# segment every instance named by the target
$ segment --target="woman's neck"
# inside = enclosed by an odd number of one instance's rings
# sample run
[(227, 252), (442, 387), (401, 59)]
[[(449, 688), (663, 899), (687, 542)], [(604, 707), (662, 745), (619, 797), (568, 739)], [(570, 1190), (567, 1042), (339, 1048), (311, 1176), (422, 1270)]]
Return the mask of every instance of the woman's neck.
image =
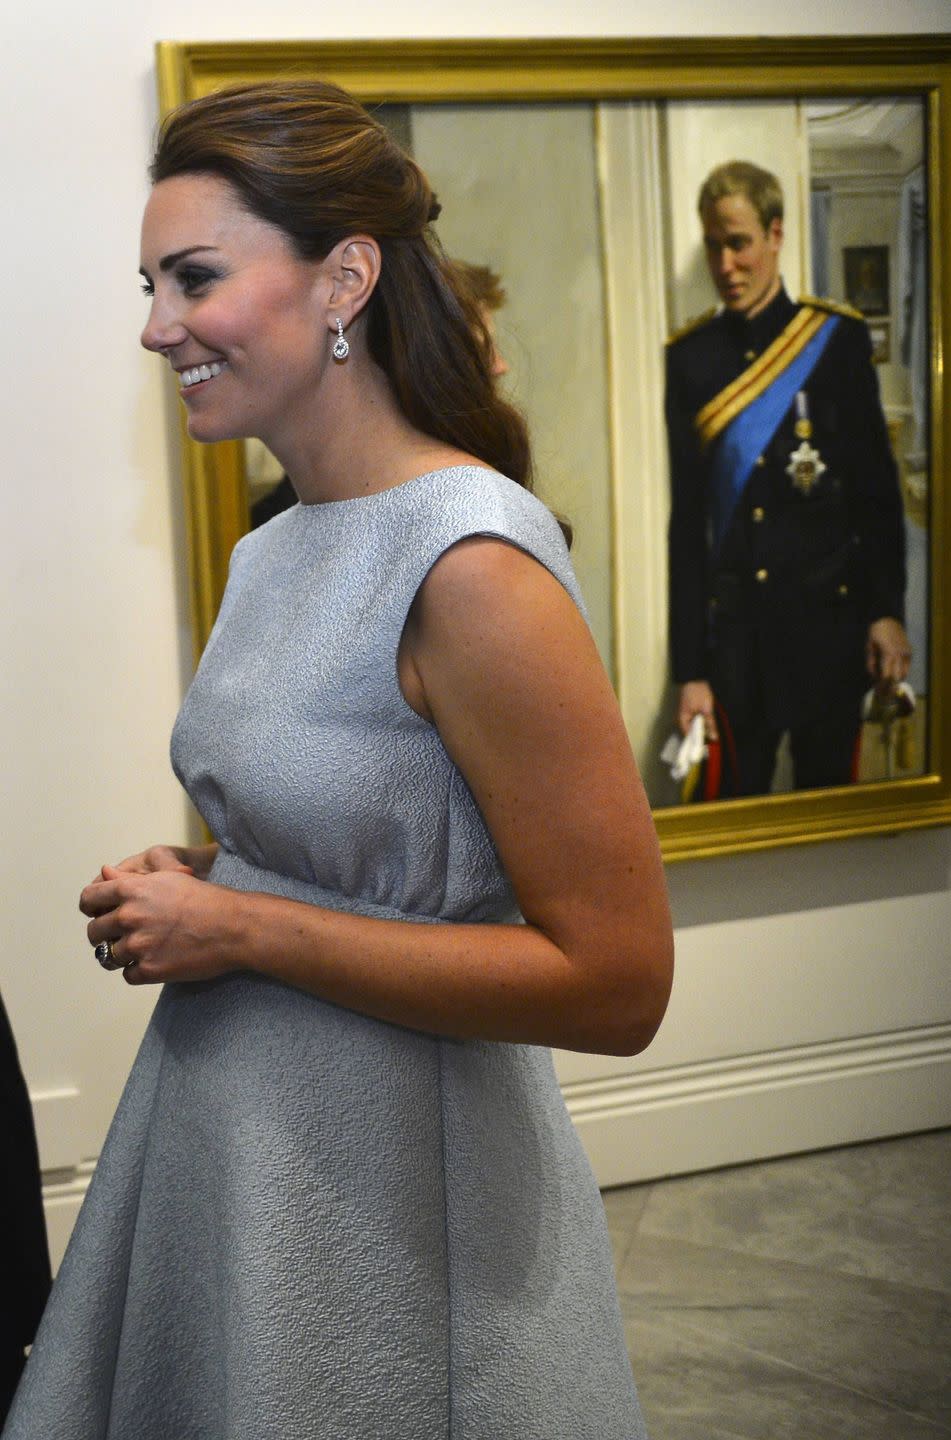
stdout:
[(328, 377), (310, 413), (298, 424), (290, 420), (279, 434), (262, 438), (281, 463), (302, 503), (317, 503), (353, 498), (391, 488), (427, 471), (455, 464), (482, 462), (416, 429), (399, 408), (384, 373), (366, 359), (358, 373), (344, 374), (342, 366)]

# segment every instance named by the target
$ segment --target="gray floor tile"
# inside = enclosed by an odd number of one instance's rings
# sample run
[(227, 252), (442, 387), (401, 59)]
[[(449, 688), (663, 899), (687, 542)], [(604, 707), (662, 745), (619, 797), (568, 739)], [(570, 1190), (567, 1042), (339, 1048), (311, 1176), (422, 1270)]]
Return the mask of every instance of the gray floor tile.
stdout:
[(877, 1404), (912, 1413), (951, 1428), (951, 1307), (943, 1295), (786, 1262), (766, 1261), (739, 1253), (643, 1235), (631, 1246), (617, 1274), (625, 1315), (677, 1325), (679, 1332), (732, 1347), (868, 1398)]
[(644, 1210), (648, 1203), (653, 1187), (650, 1183), (602, 1192), (608, 1230), (612, 1244), (616, 1267), (621, 1265), (631, 1244), (638, 1232)]
[(627, 1331), (650, 1440), (937, 1440), (951, 1431), (927, 1419), (903, 1412), (765, 1356), (701, 1336), (675, 1322), (639, 1314), (626, 1317)]
[(652, 1440), (892, 1440), (932, 1440), (951, 1435), (951, 1132), (943, 1132), (610, 1191), (604, 1196), (629, 1344)]
[(655, 1185), (637, 1223), (641, 1232), (680, 1238), (779, 1260), (807, 1260), (823, 1267), (920, 1287), (951, 1290), (951, 1131), (907, 1140), (891, 1141), (703, 1174)]

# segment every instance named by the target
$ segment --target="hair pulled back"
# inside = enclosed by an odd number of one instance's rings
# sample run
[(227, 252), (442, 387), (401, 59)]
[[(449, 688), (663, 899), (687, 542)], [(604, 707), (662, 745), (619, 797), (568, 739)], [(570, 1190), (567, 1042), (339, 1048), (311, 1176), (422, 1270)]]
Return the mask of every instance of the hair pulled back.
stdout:
[(422, 170), (351, 95), (330, 83), (302, 80), (233, 87), (192, 101), (172, 112), (161, 125), (149, 174), (154, 183), (186, 173), (214, 174), (230, 182), (249, 212), (284, 231), (302, 259), (322, 259), (347, 235), (365, 233), (378, 241), (382, 255), (380, 277), (366, 309), (369, 353), (387, 375), (400, 408), (417, 429), (472, 454), (531, 489), (531, 455), (525, 421), (496, 391), (490, 373), (490, 343), (473, 297), (443, 253), (431, 225), (441, 209)]

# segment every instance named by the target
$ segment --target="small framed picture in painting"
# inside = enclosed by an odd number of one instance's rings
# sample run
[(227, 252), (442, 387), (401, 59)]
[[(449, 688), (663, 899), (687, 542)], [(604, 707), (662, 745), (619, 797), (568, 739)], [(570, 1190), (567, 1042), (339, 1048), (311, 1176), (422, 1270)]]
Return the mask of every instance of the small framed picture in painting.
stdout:
[(889, 259), (887, 246), (854, 246), (843, 249), (846, 298), (850, 304), (868, 316), (889, 315)]
[(888, 320), (870, 320), (868, 326), (872, 347), (872, 359), (874, 364), (884, 364), (890, 361), (890, 325)]

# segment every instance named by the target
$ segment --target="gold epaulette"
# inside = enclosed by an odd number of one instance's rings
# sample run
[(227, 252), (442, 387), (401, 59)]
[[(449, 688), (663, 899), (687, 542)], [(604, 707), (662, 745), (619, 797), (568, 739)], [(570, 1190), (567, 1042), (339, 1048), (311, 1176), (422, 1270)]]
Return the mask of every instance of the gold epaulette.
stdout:
[(700, 315), (694, 317), (672, 333), (664, 343), (669, 346), (706, 324), (717, 314), (717, 307), (712, 307)]
[(800, 304), (862, 321), (866, 318), (861, 311), (846, 303), (840, 302), (827, 298), (822, 298), (809, 295), (803, 295), (798, 298)]

